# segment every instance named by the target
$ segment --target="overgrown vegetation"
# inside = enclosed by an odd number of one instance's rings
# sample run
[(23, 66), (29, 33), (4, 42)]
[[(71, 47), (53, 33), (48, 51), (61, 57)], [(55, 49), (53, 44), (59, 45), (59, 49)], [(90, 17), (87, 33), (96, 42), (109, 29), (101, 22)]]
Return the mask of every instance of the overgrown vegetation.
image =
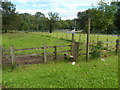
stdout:
[(100, 41), (95, 45), (90, 45), (92, 46), (91, 49), (92, 47), (91, 52), (91, 58), (99, 58), (101, 55), (101, 50), (104, 50), (103, 44), (104, 43)]

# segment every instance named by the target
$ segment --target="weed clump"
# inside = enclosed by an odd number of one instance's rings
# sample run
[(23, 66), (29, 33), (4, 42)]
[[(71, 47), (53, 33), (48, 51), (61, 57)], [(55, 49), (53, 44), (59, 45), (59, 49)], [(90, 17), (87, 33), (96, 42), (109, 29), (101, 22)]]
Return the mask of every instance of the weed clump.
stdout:
[(91, 50), (91, 58), (99, 58), (101, 55), (101, 50), (104, 50), (103, 42), (101, 41), (97, 41), (99, 42), (95, 45), (91, 45), (92, 49)]

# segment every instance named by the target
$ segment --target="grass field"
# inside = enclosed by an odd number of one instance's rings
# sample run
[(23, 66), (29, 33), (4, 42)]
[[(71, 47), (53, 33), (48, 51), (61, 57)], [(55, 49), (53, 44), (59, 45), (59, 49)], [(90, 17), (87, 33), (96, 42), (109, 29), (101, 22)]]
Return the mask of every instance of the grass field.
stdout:
[(104, 59), (107, 61), (101, 61), (100, 59), (90, 60), (86, 63), (85, 61), (78, 62), (77, 61), (75, 65), (73, 65), (69, 62), (62, 62), (64, 61), (56, 62), (50, 62), (46, 64), (27, 65), (22, 66), (18, 66), (14, 69), (6, 68), (3, 69), (3, 76), (2, 81), (3, 87), (16, 88), (117, 88), (118, 86), (118, 57), (114, 55), (115, 56), (112, 56)]
[(15, 49), (27, 48), (42, 47), (45, 42), (47, 46), (51, 46), (62, 45), (69, 45), (69, 42), (67, 41), (62, 40), (55, 38), (47, 37), (42, 35), (38, 35), (33, 33), (16, 33), (12, 34), (8, 33), (10, 34), (3, 34), (2, 39), (3, 46), (5, 49), (9, 49), (11, 44), (12, 45), (13, 45), (17, 48)]
[[(77, 61), (75, 65), (71, 65), (71, 63), (69, 62), (64, 62), (64, 60), (55, 62), (51, 61), (48, 60), (47, 64), (39, 64), (19, 66), (15, 67), (13, 66), (7, 67), (3, 69), (2, 79), (2, 83), (3, 87), (16, 88), (117, 88), (118, 86), (118, 79), (117, 75), (118, 71), (118, 64), (117, 60), (118, 58), (117, 56), (113, 54), (113, 55), (105, 59), (107, 61), (101, 61), (100, 59), (90, 60), (86, 63), (80, 55), (78, 62)], [(47, 46), (52, 46), (67, 45), (71, 44), (71, 34), (67, 33), (57, 33), (55, 32), (51, 34), (45, 33), (17, 33), (9, 34), (11, 33), (3, 34), (2, 37), (3, 48), (7, 50), (10, 49), (10, 45), (14, 45), (15, 49), (31, 48), (42, 47), (45, 42)], [(114, 41), (118, 38), (115, 36), (106, 36), (100, 35), (98, 39), (104, 42), (105, 42), (107, 38), (111, 41)], [(44, 51), (36, 50), (29, 50), (27, 51), (19, 51), (14, 53), (16, 54), (20, 54), (39, 53)], [(80, 40), (81, 43), (85, 43), (86, 35), (82, 34), (81, 35)], [(95, 43), (97, 40), (97, 35), (92, 35), (91, 38), (91, 43), (94, 39)], [(75, 33), (75, 41), (79, 40), (79, 35)], [(67, 50), (69, 49), (65, 47), (58, 49), (61, 50)], [(54, 50), (48, 49), (48, 51), (52, 51)], [(82, 48), (84, 47), (79, 47)]]
[[(39, 34), (53, 37), (60, 38), (68, 40), (71, 40), (72, 36), (72, 34), (71, 33), (61, 32), (54, 32), (51, 34), (49, 34), (45, 32), (46, 33), (42, 32), (38, 32), (40, 33), (36, 33), (34, 34)], [(97, 35), (91, 34), (90, 37), (90, 42), (94, 42), (92, 41), (97, 42), (97, 40), (99, 40), (105, 42), (106, 42), (106, 39), (108, 39), (108, 41), (114, 41), (119, 38), (117, 36), (103, 35)], [(86, 43), (87, 38), (87, 34), (74, 34), (74, 38), (76, 42), (79, 42)]]
[[(14, 45), (15, 49), (31, 48), (35, 48), (42, 47), (45, 42), (46, 44), (46, 46), (55, 46), (64, 45), (68, 45), (71, 43), (68, 41), (59, 39), (45, 36), (41, 35), (39, 35), (32, 33), (16, 33), (12, 34), (8, 33), (10, 34), (3, 34), (2, 40), (3, 44), (3, 48), (6, 50), (9, 50), (11, 45)], [(38, 53), (43, 52), (42, 48), (41, 50), (31, 50), (23, 51), (15, 52), (15, 54), (25, 54)], [(70, 48), (68, 47), (61, 47), (63, 48), (59, 48), (58, 51), (61, 50), (67, 50)], [(55, 51), (52, 49), (47, 49), (48, 53), (50, 51)]]
[[(47, 33), (17, 33), (9, 34), (11, 33), (4, 34), (2, 35), (2, 39), (3, 47), (6, 51), (6, 49), (8, 50), (10, 49), (10, 45), (14, 45), (15, 49), (31, 48), (33, 48), (42, 47), (45, 42), (46, 44), (46, 46), (53, 46), (66, 45), (70, 45), (71, 43), (71, 41), (72, 35), (68, 33), (55, 32), (51, 34)], [(104, 41), (102, 42), (106, 42), (107, 37), (109, 41), (115, 41), (117, 38), (117, 36), (111, 36), (99, 35), (99, 40)], [(42, 50), (35, 50), (29, 51), (30, 50), (26, 51), (23, 51), (15, 52), (15, 54), (24, 54), (39, 53), (44, 51)], [(81, 37), (79, 37), (79, 34), (75, 34), (75, 39), (77, 42), (80, 38), (80, 43), (85, 43), (86, 39), (86, 35), (85, 34), (81, 34)], [(91, 42), (95, 41), (96, 43), (97, 41), (98, 36), (96, 35), (91, 35)], [(58, 51), (63, 50), (69, 50), (69, 47), (65, 47), (61, 48), (58, 48)], [(49, 51), (53, 51), (52, 52), (55, 50), (51, 49), (47, 49), (49, 53)], [(110, 43), (110, 45), (115, 45), (115, 43)], [(85, 48), (85, 46), (83, 47), (79, 47), (81, 48)], [(103, 45), (106, 46), (106, 45), (107, 44)]]

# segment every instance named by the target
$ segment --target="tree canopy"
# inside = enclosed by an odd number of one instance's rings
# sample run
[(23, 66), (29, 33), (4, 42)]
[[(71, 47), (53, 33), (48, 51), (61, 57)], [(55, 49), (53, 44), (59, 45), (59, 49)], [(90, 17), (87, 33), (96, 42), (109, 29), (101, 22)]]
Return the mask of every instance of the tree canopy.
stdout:
[(91, 9), (87, 9), (87, 10), (81, 12), (81, 11), (77, 13), (77, 19), (69, 20), (61, 20), (59, 13), (52, 12), (48, 12), (48, 16), (50, 17), (47, 17), (41, 12), (40, 11), (35, 13), (36, 14), (32, 15), (28, 13), (17, 13), (16, 10), (16, 5), (15, 5), (10, 2), (2, 2), (2, 4), (0, 10), (2, 13), (2, 32), (8, 32), (12, 30), (25, 31), (44, 31), (48, 30), (51, 34), (53, 30), (58, 29), (73, 29), (75, 26), (77, 31), (82, 29), (85, 33), (87, 29), (88, 18), (91, 18), (91, 32), (94, 33), (109, 33), (107, 34), (114, 33), (120, 33), (120, 2), (116, 2), (106, 3), (102, 0), (101, 0), (95, 8), (94, 5)]

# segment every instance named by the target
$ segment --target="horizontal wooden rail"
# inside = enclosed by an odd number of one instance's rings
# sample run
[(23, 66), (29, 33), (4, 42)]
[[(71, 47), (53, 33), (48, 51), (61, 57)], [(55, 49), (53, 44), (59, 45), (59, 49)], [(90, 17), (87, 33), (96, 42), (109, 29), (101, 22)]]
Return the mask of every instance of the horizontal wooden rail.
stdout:
[[(31, 50), (36, 50), (43, 49), (43, 47), (38, 47), (40, 48), (30, 48), (20, 49), (16, 49), (13, 51), (18, 51)], [(72, 45), (62, 45), (60, 46), (50, 46), (45, 48), (49, 48), (60, 47), (67, 47)], [(10, 52), (10, 50), (4, 50), (4, 52)]]
[[(32, 54), (20, 55), (14, 55), (17, 57), (23, 57), (34, 56), (43, 55), (43, 53), (34, 53), (36, 54)], [(57, 51), (57, 53), (64, 52), (70, 52), (70, 50), (67, 50), (63, 51)], [(46, 52), (46, 54), (54, 54), (54, 52)]]
[(87, 50), (85, 49), (78, 49), (81, 50)]
[(103, 42), (106, 43), (113, 43), (117, 41), (110, 41), (108, 42)]
[(57, 51), (57, 53), (64, 52), (70, 52), (72, 50), (67, 50), (63, 51)]
[(42, 55), (44, 53), (38, 53), (36, 54), (32, 54), (20, 55), (15, 55), (15, 57), (24, 57), (33, 56)]
[[(43, 49), (43, 47), (38, 47), (40, 48), (30, 48), (18, 49), (13, 50), (15, 51), (19, 51), (30, 50), (34, 50)], [(63, 47), (72, 46), (70, 45), (63, 45), (59, 46), (57, 46), (55, 47)], [(110, 42), (106, 42), (103, 44), (108, 43), (113, 43), (117, 41), (108, 41)], [(48, 47), (45, 48), (54, 48), (55, 46), (48, 46)], [(10, 52), (10, 50), (3, 50), (3, 52)], [(97, 44), (95, 43), (89, 43), (89, 45), (93, 44)], [(78, 44), (81, 45), (86, 45), (86, 43), (82, 44)]]
[(105, 48), (116, 47), (116, 45), (115, 45), (110, 45), (112, 46), (108, 46)]

